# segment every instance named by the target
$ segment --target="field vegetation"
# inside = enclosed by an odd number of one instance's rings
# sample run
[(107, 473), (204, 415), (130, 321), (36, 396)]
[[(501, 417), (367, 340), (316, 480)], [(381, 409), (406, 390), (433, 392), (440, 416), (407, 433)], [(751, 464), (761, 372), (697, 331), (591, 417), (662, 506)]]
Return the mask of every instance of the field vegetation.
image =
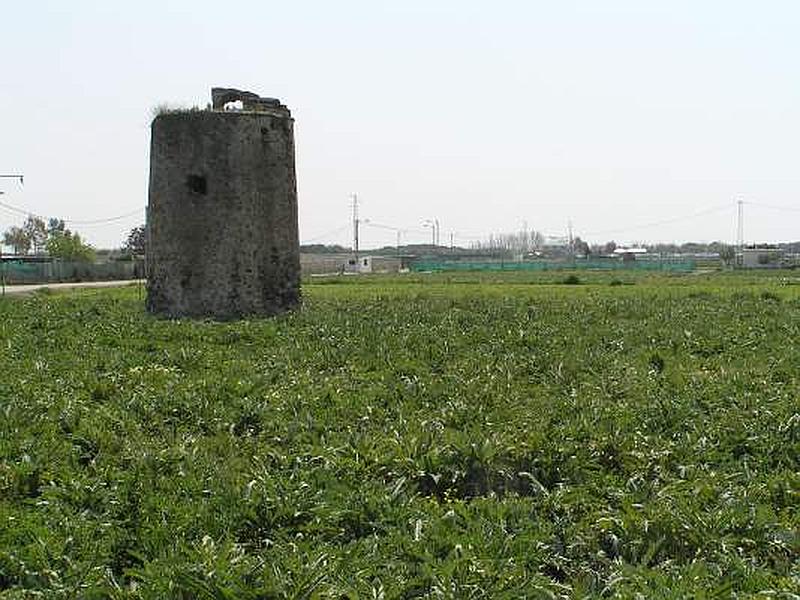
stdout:
[(800, 591), (800, 291), (792, 274), (658, 276), (653, 274), (548, 272), (319, 278), (304, 285), (304, 308), (279, 318), (225, 323), (161, 320), (146, 315), (136, 287), (0, 299), (0, 597), (7, 598), (684, 598), (798, 598)]

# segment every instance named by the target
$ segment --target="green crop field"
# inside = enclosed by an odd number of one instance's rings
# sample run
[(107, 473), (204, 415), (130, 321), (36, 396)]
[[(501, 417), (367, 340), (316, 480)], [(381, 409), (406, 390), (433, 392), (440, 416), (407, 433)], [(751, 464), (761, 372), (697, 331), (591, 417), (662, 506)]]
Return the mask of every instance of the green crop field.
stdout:
[(800, 578), (800, 284), (792, 273), (678, 275), (550, 272), (321, 279), (305, 284), (303, 309), (278, 318), (225, 323), (159, 320), (146, 315), (136, 287), (0, 299), (0, 597), (5, 598), (708, 598), (799, 598)]

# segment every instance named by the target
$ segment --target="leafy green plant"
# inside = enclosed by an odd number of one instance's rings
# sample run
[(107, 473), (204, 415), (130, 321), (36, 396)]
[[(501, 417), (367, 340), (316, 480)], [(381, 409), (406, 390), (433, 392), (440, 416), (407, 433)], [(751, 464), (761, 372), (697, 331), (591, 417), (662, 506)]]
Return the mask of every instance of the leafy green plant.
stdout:
[(574, 274), (570, 274), (560, 282), (566, 285), (577, 285), (581, 283), (581, 279), (576, 275)]
[[(581, 286), (562, 288), (553, 273), (372, 278), (305, 285), (303, 309), (277, 318), (222, 323), (160, 320), (145, 315), (135, 288), (31, 295), (0, 300), (0, 345), (3, 349), (0, 409), (0, 594), (11, 597), (214, 598), (507, 597), (775, 597), (799, 592), (800, 416), (798, 412), (800, 348), (786, 341), (800, 336), (800, 293), (780, 283), (780, 275), (726, 273), (693, 277), (634, 276), (637, 285), (609, 288), (607, 276), (587, 274)], [(762, 291), (779, 295), (781, 302), (763, 298)]]

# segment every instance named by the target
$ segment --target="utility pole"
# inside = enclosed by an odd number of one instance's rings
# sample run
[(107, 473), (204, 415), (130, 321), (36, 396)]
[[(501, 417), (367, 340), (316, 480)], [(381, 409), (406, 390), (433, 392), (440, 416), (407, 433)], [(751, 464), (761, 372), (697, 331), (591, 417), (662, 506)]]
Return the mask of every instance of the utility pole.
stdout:
[(440, 244), (440, 227), (439, 220), (434, 218), (436, 230), (436, 245), (439, 246)]
[(396, 233), (396, 244), (398, 264), (398, 269), (400, 268), (401, 256), (401, 252), (400, 248), (401, 244), (401, 230), (397, 228)]
[(574, 246), (573, 231), (573, 227), (571, 219), (568, 222), (568, 244), (569, 252), (570, 256), (574, 256)]
[(438, 223), (438, 219), (433, 219), (435, 220), (429, 219), (423, 222), (423, 227), (430, 227), (432, 234), (432, 245), (434, 248), (438, 245), (437, 242), (438, 233), (437, 235)]
[(520, 241), (520, 245), (522, 249), (523, 256), (531, 251), (530, 236), (528, 229), (528, 223), (527, 219), (523, 219), (522, 226), (522, 238)]
[(451, 253), (454, 252), (454, 234), (452, 231), (450, 234), (450, 247)]
[(356, 264), (356, 269), (358, 269), (359, 253), (359, 228), (358, 205), (358, 199), (357, 194), (353, 193), (351, 197), (352, 199), (352, 211), (353, 227), (354, 243), (353, 247)]
[(737, 203), (738, 207), (737, 214), (737, 238), (736, 242), (738, 253), (735, 262), (736, 263), (743, 260), (744, 240), (744, 217), (743, 208), (744, 202), (740, 199)]

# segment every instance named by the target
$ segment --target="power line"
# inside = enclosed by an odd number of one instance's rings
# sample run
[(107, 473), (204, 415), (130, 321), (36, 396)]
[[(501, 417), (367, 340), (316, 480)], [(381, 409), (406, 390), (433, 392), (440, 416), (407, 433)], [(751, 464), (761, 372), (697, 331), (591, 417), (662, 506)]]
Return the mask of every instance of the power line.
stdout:
[(343, 226), (319, 235), (301, 242), (303, 245), (307, 245), (316, 241), (323, 239), (340, 232), (350, 228), (350, 224), (349, 223)]
[(11, 215), (17, 216), (16, 215), (18, 214), (16, 212), (9, 210), (5, 208), (0, 203), (0, 214)]
[(92, 220), (65, 220), (65, 223), (68, 223), (82, 225), (89, 225), (102, 224), (122, 220), (141, 213), (145, 209), (143, 207), (125, 214), (107, 218)]
[(718, 212), (725, 210), (730, 210), (733, 206), (729, 203), (714, 207), (683, 216), (666, 219), (642, 224), (634, 226), (618, 228), (601, 231), (584, 233), (585, 236), (592, 236), (610, 234), (637, 230), (646, 228), (655, 227), (685, 220), (689, 220), (701, 216)]
[(371, 220), (363, 220), (362, 224), (372, 227), (389, 230), (397, 232), (408, 233), (413, 233), (427, 236), (428, 232), (424, 230), (418, 229), (399, 227), (387, 225), (375, 222)]
[(1, 206), (13, 212), (21, 214), (25, 216), (31, 215), (32, 216), (38, 216), (31, 213), (32, 212), (22, 210), (15, 207), (2, 202), (0, 202), (0, 206)]
[(411, 233), (426, 236), (430, 235), (428, 231), (421, 229), (417, 229), (405, 227), (399, 227), (377, 223), (371, 220), (365, 219), (360, 221), (362, 225), (399, 232), (399, 231), (406, 235)]
[(791, 212), (800, 212), (800, 207), (792, 207), (780, 206), (765, 204), (759, 202), (741, 201), (745, 204), (754, 206), (758, 207), (767, 208), (775, 210)]
[(370, 220), (363, 220), (362, 223), (363, 224), (370, 227), (388, 230), (395, 231), (406, 231), (400, 228), (376, 223)]
[[(124, 214), (106, 218), (89, 220), (67, 219), (61, 219), (66, 223), (74, 225), (95, 225), (108, 223), (125, 219), (141, 213), (144, 209), (144, 207), (140, 208)], [(0, 206), (6, 209), (25, 216), (32, 216), (43, 220), (46, 218), (33, 212), (31, 212), (0, 201)]]
[(396, 241), (395, 245), (398, 258), (400, 257), (401, 237), (403, 234), (407, 234), (410, 230), (406, 229), (402, 229), (397, 227), (375, 223), (369, 220), (364, 220), (363, 223), (368, 226), (379, 229), (388, 230), (395, 232), (396, 236)]

